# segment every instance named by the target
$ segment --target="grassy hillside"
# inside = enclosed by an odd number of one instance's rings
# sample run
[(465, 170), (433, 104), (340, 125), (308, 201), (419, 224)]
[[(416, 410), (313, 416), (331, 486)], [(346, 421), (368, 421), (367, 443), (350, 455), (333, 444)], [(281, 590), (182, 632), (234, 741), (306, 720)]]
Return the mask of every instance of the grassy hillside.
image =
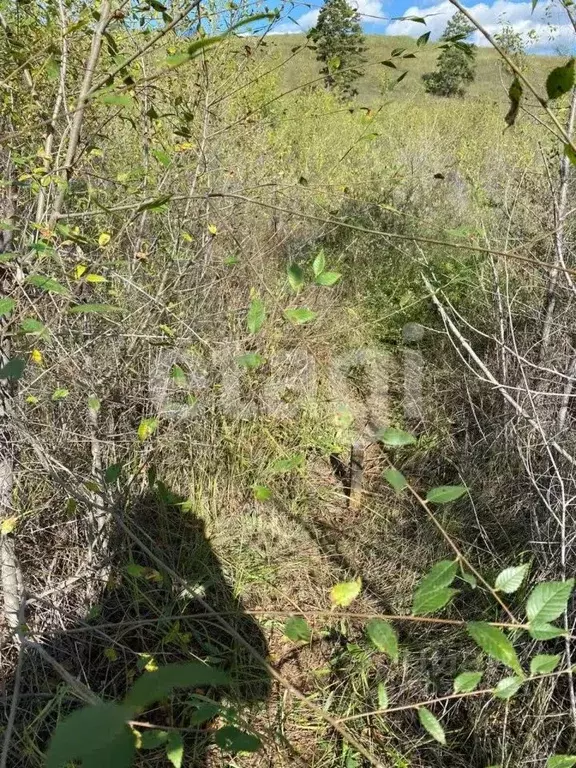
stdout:
[[(381, 65), (381, 61), (389, 59), (394, 49), (405, 48), (407, 53), (416, 53), (416, 59), (397, 60), (398, 74), (406, 70), (409, 74), (394, 90), (394, 98), (411, 98), (425, 94), (420, 75), (434, 69), (439, 45), (431, 44), (418, 48), (414, 38), (379, 35), (368, 35), (367, 39), (366, 72), (360, 83), (358, 101), (370, 104), (380, 100), (387, 93), (396, 76), (394, 71)], [(282, 69), (283, 86), (290, 88), (307, 83), (318, 77), (318, 67), (314, 52), (306, 48), (306, 38), (304, 34), (270, 36), (266, 42), (271, 55), (287, 63)], [(483, 47), (478, 50), (476, 79), (468, 91), (468, 98), (490, 98), (496, 101), (505, 101), (509, 78), (504, 70), (498, 55), (492, 49)], [(538, 86), (543, 85), (547, 73), (558, 64), (558, 58), (551, 56), (528, 56), (528, 74)], [(303, 46), (294, 56), (293, 48)]]

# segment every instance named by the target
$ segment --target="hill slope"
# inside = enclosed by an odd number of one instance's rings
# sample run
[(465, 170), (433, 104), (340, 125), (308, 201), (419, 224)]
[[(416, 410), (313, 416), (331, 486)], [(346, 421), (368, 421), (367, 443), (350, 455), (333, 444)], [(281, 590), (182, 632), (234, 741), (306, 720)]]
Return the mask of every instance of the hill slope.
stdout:
[[(385, 95), (406, 98), (424, 94), (421, 75), (434, 69), (439, 49), (437, 44), (417, 47), (415, 38), (378, 35), (368, 35), (367, 39), (366, 72), (359, 85), (359, 102), (373, 103)], [(293, 88), (317, 81), (319, 69), (314, 52), (304, 47), (294, 53), (295, 48), (306, 45), (306, 36), (302, 35), (275, 35), (267, 38), (268, 49), (271, 55), (287, 63), (281, 68), (284, 88)], [(476, 79), (468, 91), (468, 98), (492, 98), (496, 101), (504, 101), (510, 80), (497, 53), (490, 48), (478, 48)], [(558, 56), (528, 56), (528, 74), (537, 86), (543, 86), (547, 74), (559, 61)], [(415, 53), (416, 59), (396, 59), (399, 73), (379, 63), (390, 58), (392, 50), (403, 47), (407, 53)], [(390, 93), (390, 88), (402, 70), (409, 74)]]

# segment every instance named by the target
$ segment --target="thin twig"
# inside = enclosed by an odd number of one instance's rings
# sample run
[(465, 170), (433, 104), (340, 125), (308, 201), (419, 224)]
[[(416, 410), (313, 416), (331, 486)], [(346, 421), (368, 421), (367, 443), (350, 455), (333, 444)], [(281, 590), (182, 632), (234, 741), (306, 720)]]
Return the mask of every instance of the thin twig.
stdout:
[[(342, 723), (374, 716), (381, 715), (433, 706), (435, 704), (453, 700), (457, 700), (484, 695), (494, 695), (494, 688), (486, 688), (473, 691), (451, 694), (410, 704), (386, 708), (340, 718), (338, 722)], [(559, 671), (525, 678), (522, 684), (546, 679), (555, 678), (562, 675), (571, 674), (572, 670), (569, 668)]]

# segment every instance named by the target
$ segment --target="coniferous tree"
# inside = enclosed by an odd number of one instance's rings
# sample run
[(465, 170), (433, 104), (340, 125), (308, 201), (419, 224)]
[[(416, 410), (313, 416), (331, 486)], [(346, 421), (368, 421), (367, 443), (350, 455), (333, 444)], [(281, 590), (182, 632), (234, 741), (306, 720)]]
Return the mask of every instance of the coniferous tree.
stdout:
[(471, 83), (475, 77), (476, 64), (475, 60), (476, 52), (476, 46), (464, 41), (475, 30), (463, 14), (458, 12), (449, 21), (441, 39), (445, 44), (438, 58), (436, 69), (433, 73), (427, 73), (422, 76), (426, 91), (434, 95), (450, 97), (457, 96), (462, 97), (465, 93), (465, 87)]
[(316, 26), (308, 32), (308, 38), (316, 45), (317, 60), (322, 63), (321, 73), (327, 88), (338, 92), (344, 98), (353, 97), (358, 91), (354, 84), (363, 73), (362, 66), (364, 59), (362, 55), (365, 49), (365, 40), (361, 27), (358, 13), (344, 0), (326, 0), (319, 14)]

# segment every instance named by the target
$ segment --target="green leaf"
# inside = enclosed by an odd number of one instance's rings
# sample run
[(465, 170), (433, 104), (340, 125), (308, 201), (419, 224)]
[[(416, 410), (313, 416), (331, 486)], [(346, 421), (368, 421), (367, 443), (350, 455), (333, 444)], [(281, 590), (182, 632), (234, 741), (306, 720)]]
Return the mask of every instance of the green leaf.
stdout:
[(330, 598), (333, 605), (340, 607), (348, 607), (360, 593), (362, 586), (362, 579), (359, 577), (352, 581), (338, 583), (332, 587), (330, 594)]
[(575, 79), (574, 58), (571, 58), (565, 65), (556, 68), (549, 73), (546, 82), (546, 90), (549, 99), (556, 99), (567, 93), (573, 88)]
[(483, 676), (483, 672), (463, 672), (456, 677), (454, 681), (454, 693), (464, 693), (473, 691), (477, 688)]
[(178, 387), (183, 388), (187, 386), (187, 379), (186, 374), (182, 368), (178, 365), (174, 364), (170, 371), (170, 377), (172, 380)]
[(102, 768), (104, 765), (107, 768), (125, 768), (132, 765), (136, 748), (135, 739), (135, 735), (130, 727), (124, 727), (120, 733), (102, 747), (96, 749), (83, 756), (82, 763), (82, 768)]
[(259, 738), (254, 735), (240, 730), (234, 726), (229, 725), (221, 728), (217, 731), (214, 738), (216, 745), (226, 752), (236, 753), (241, 752), (256, 752), (261, 746), (261, 742)]
[(576, 153), (575, 151), (570, 144), (566, 144), (564, 148), (564, 153), (565, 155), (569, 160), (572, 165), (576, 165)]
[(104, 104), (112, 106), (127, 107), (132, 106), (134, 102), (133, 98), (129, 94), (119, 93), (103, 93), (98, 96), (98, 100)]
[(332, 286), (339, 281), (342, 275), (336, 272), (327, 271), (322, 273), (316, 277), (316, 284), (324, 286)]
[(220, 42), (224, 39), (224, 35), (217, 35), (219, 36), (205, 37), (195, 41), (187, 47), (186, 51), (168, 58), (166, 63), (170, 66), (178, 66), (197, 57), (203, 50)]
[(415, 615), (421, 616), (433, 613), (439, 610), (447, 605), (455, 594), (457, 594), (458, 590), (449, 588), (442, 588), (423, 592), (417, 591), (414, 597), (412, 612)]
[(147, 729), (142, 732), (140, 739), (140, 749), (147, 750), (156, 749), (165, 745), (168, 739), (169, 733), (165, 731), (157, 729)]
[(273, 462), (270, 469), (275, 473), (285, 473), (290, 471), (303, 465), (305, 460), (305, 454), (299, 453), (284, 459), (279, 459)]
[(549, 757), (545, 768), (573, 768), (576, 764), (576, 756), (572, 755), (554, 755)]
[(428, 43), (431, 33), (432, 32), (428, 31), (420, 36), (417, 40), (416, 43), (418, 47), (422, 46)]
[(548, 674), (554, 671), (560, 662), (561, 656), (559, 655), (537, 655), (531, 659), (530, 666), (530, 674), (533, 675)]
[(218, 704), (205, 702), (201, 704), (190, 716), (190, 725), (199, 725), (211, 720), (219, 714), (221, 710), (220, 706)]
[(304, 274), (302, 268), (295, 264), (293, 264), (288, 267), (287, 272), (288, 280), (291, 287), (295, 292), (298, 292), (302, 286), (304, 281)]
[(529, 564), (524, 564), (522, 565), (509, 567), (503, 570), (497, 577), (495, 583), (495, 590), (505, 592), (503, 593), (511, 594), (517, 591), (521, 585), (529, 569)]
[(106, 703), (83, 708), (72, 713), (58, 724), (49, 745), (46, 757), (46, 768), (61, 768), (73, 760), (80, 760), (96, 751), (100, 751), (115, 741), (126, 729), (126, 723), (132, 716), (132, 709), (113, 703)]
[(459, 577), (468, 584), (469, 584), (473, 590), (477, 587), (477, 580), (475, 576), (471, 573), (465, 572), (463, 570)]
[(559, 581), (545, 582), (537, 585), (531, 593), (526, 604), (526, 612), (528, 619), (531, 624), (540, 624), (552, 621), (559, 617), (565, 611), (571, 593), (574, 586), (574, 578), (564, 581)]
[(414, 615), (425, 615), (441, 609), (449, 602), (457, 591), (448, 588), (456, 576), (458, 567), (458, 561), (441, 561), (432, 567), (430, 571), (420, 582), (415, 592), (414, 597), (412, 611)]
[(184, 754), (184, 746), (182, 736), (177, 732), (174, 731), (169, 733), (168, 741), (166, 745), (166, 756), (170, 763), (176, 768), (181, 768)]
[(263, 357), (256, 353), (246, 353), (246, 354), (239, 356), (236, 360), (239, 366), (251, 369), (255, 369), (261, 366), (265, 362)]
[(258, 501), (266, 501), (270, 499), (272, 495), (271, 491), (268, 487), (260, 485), (253, 486), (253, 491), (254, 499)]
[(444, 560), (437, 563), (433, 566), (427, 575), (423, 578), (419, 584), (419, 589), (430, 590), (450, 586), (457, 574), (458, 566), (458, 561), (452, 561)]
[(516, 652), (512, 644), (506, 635), (498, 628), (483, 622), (469, 622), (467, 625), (467, 631), (472, 638), (483, 651), (496, 660), (501, 662), (515, 671), (518, 675), (522, 676), (523, 674)]
[[(177, 54), (169, 56), (165, 59), (165, 64), (167, 67), (174, 68), (178, 67), (188, 62), (191, 58), (187, 52), (182, 52)], [(216, 42), (211, 40), (209, 44)]]
[(30, 275), (25, 279), (25, 283), (41, 289), (50, 292), (65, 296), (69, 295), (68, 289), (62, 285), (53, 278), (47, 276), (35, 274), (37, 275)]
[(151, 200), (146, 201), (139, 206), (136, 211), (137, 213), (149, 210), (152, 211), (161, 209), (168, 203), (172, 196), (171, 194), (167, 194)]
[(387, 690), (385, 683), (380, 682), (377, 689), (378, 709), (383, 710), (388, 708), (389, 704), (389, 698)]
[(432, 713), (429, 709), (422, 707), (418, 709), (418, 716), (421, 724), (430, 735), (434, 739), (443, 745), (446, 745), (446, 739), (444, 730), (437, 718)]
[(398, 447), (415, 444), (417, 441), (413, 435), (405, 431), (393, 427), (389, 427), (378, 431), (375, 436), (376, 440), (392, 447)]
[(317, 315), (317, 313), (307, 308), (301, 308), (297, 309), (288, 309), (284, 310), (284, 314), (287, 319), (295, 325), (299, 325), (307, 323), (315, 319)]
[(153, 149), (152, 154), (158, 162), (167, 167), (171, 164), (171, 159), (169, 155), (165, 151), (158, 149)]
[(97, 413), (100, 411), (101, 405), (100, 400), (94, 396), (90, 396), (87, 401), (89, 409)]
[(152, 704), (166, 698), (177, 688), (198, 688), (227, 686), (229, 682), (228, 676), (223, 670), (197, 662), (190, 663), (176, 663), (161, 667), (157, 671), (146, 672), (138, 679), (129, 691), (125, 699), (125, 705), (137, 711), (142, 711)]
[(547, 623), (537, 623), (529, 625), (529, 633), (532, 638), (538, 640), (547, 640), (565, 636), (566, 634), (565, 630)]
[(397, 633), (390, 623), (380, 619), (374, 618), (369, 621), (366, 626), (366, 633), (376, 648), (380, 651), (387, 654), (393, 661), (397, 661), (399, 653), (398, 650), (398, 642)]
[(459, 486), (441, 486), (431, 489), (426, 496), (426, 501), (437, 504), (446, 504), (459, 498), (467, 492), (467, 486), (457, 485)]
[(51, 396), (52, 401), (58, 401), (63, 400), (67, 398), (69, 394), (69, 390), (65, 388), (58, 388), (53, 391), (52, 398)]
[(523, 92), (523, 88), (521, 83), (517, 76), (515, 76), (508, 92), (510, 106), (505, 118), (505, 123), (510, 127), (514, 125), (518, 115)]
[(313, 272), (316, 278), (322, 273), (324, 272), (325, 268), (325, 255), (323, 250), (321, 249), (314, 259), (312, 266)]
[(46, 329), (44, 325), (39, 321), (34, 318), (24, 318), (20, 324), (20, 328), (24, 333), (29, 334), (40, 334), (44, 333)]
[(89, 313), (98, 314), (108, 314), (122, 312), (122, 308), (112, 305), (93, 303), (87, 303), (85, 304), (76, 304), (69, 308), (68, 312), (71, 314), (85, 314)]
[(519, 689), (523, 682), (523, 677), (512, 676), (500, 680), (493, 692), (495, 697), (502, 699), (510, 699)]
[(247, 315), (247, 326), (250, 333), (254, 334), (258, 332), (262, 326), (265, 320), (266, 314), (265, 306), (262, 300), (258, 298), (254, 298), (251, 303)]
[(407, 482), (403, 474), (398, 470), (392, 467), (385, 470), (383, 474), (384, 478), (394, 489), (398, 494), (407, 487)]
[(16, 305), (16, 301), (14, 299), (7, 297), (0, 299), (0, 317), (10, 313)]
[(284, 626), (284, 635), (294, 642), (302, 641), (309, 642), (311, 638), (311, 630), (306, 620), (300, 616), (294, 616), (287, 619)]
[(6, 379), (15, 380), (21, 378), (27, 362), (22, 358), (16, 357), (8, 361), (0, 370), (0, 380), (8, 380)]
[(104, 479), (107, 484), (112, 484), (116, 482), (119, 478), (121, 474), (123, 466), (121, 463), (115, 463), (106, 468), (104, 475)]

